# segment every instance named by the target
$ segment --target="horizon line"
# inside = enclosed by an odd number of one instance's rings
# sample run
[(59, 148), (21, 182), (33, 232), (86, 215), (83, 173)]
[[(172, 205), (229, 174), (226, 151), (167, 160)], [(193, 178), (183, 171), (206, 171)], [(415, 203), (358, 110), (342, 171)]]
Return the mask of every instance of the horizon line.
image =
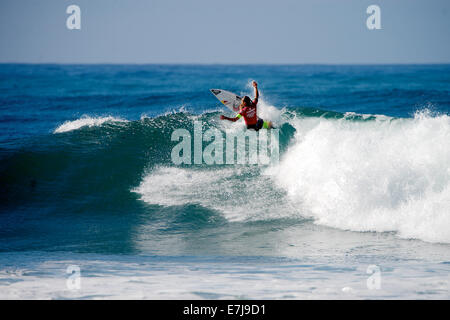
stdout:
[(242, 62), (236, 63), (214, 62), (210, 63), (206, 62), (18, 62), (0, 61), (0, 65), (14, 64), (21, 65), (187, 65), (210, 66), (221, 66), (219, 65), (228, 66), (232, 65), (239, 66), (244, 65), (248, 66), (252, 65), (257, 66), (283, 66), (306, 65), (320, 65), (327, 66), (325, 65), (334, 66), (338, 65), (357, 66), (405, 65), (449, 65), (450, 61), (446, 62), (374, 62), (348, 63), (343, 63), (335, 62), (331, 63), (317, 62), (308, 62), (278, 63), (240, 63)]

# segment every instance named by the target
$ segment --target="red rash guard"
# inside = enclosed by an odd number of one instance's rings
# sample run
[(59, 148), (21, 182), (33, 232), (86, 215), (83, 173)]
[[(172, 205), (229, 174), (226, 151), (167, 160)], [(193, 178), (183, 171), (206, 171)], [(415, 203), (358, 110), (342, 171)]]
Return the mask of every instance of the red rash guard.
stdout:
[(244, 117), (245, 122), (247, 126), (256, 124), (258, 119), (257, 116), (257, 106), (258, 100), (256, 97), (252, 102), (252, 104), (253, 105), (244, 107), (239, 114), (240, 115)]

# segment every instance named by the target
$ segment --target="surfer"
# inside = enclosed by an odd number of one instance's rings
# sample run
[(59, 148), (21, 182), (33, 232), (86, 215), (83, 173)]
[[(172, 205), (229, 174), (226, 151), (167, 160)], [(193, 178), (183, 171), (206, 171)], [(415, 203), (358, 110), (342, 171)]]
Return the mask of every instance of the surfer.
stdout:
[(257, 131), (263, 128), (268, 129), (273, 128), (271, 121), (265, 121), (262, 119), (257, 117), (257, 106), (259, 95), (258, 86), (255, 81), (252, 82), (255, 92), (255, 97), (252, 101), (248, 96), (244, 96), (241, 101), (239, 114), (236, 117), (232, 118), (221, 115), (220, 118), (222, 120), (226, 120), (234, 122), (238, 120), (243, 117), (248, 129), (253, 129)]

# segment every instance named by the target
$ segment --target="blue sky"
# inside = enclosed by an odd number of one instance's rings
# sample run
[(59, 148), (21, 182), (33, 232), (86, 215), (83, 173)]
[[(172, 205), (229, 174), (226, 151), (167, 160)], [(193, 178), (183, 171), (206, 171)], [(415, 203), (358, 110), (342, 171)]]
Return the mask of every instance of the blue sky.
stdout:
[[(224, 0), (41, 0), (0, 0), (0, 62), (63, 63), (278, 63), (286, 64), (297, 63), (450, 63), (450, 1), (445, 0)], [(76, 3), (81, 9), (81, 30), (67, 30), (66, 25), (66, 7)], [(366, 26), (367, 6), (377, 4), (381, 9), (381, 30), (368, 30)]]

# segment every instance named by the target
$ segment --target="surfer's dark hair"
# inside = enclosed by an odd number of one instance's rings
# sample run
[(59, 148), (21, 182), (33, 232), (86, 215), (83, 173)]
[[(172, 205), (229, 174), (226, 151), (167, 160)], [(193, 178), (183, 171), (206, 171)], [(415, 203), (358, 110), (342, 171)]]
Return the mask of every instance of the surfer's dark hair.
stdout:
[(249, 106), (252, 104), (251, 100), (248, 96), (244, 96), (243, 100), (246, 105)]

